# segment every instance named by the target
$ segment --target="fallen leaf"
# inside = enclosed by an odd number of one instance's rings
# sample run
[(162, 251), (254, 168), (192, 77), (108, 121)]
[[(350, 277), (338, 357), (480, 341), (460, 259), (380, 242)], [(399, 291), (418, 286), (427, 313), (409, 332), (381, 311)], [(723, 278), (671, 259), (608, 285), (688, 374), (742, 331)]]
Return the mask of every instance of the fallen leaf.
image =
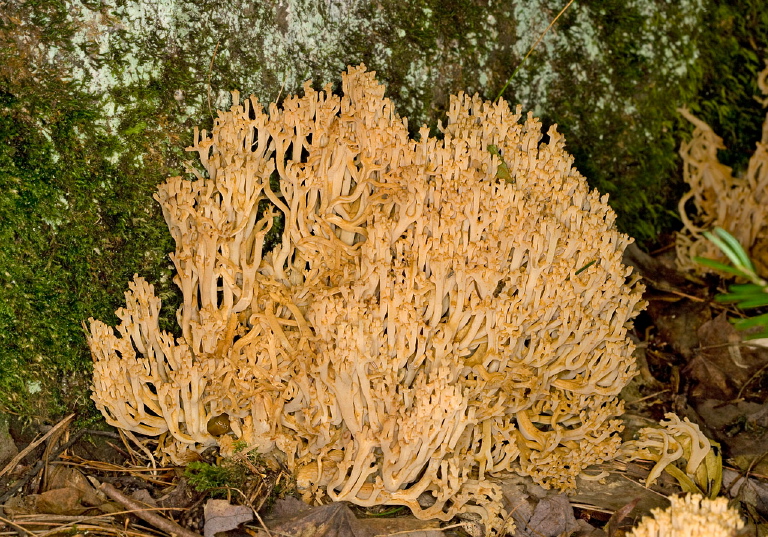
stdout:
[(444, 533), (440, 528), (438, 521), (430, 520), (420, 520), (413, 517), (404, 517), (400, 516), (395, 518), (372, 518), (358, 519), (364, 527), (367, 527), (374, 535), (381, 536), (386, 536), (398, 534), (407, 534), (407, 537), (444, 537)]
[(695, 352), (693, 358), (683, 371), (696, 383), (690, 394), (694, 400), (708, 399), (731, 400), (736, 396), (740, 387), (750, 378), (750, 365), (737, 345), (742, 339), (723, 314), (703, 324), (697, 332), (701, 345)]
[(529, 479), (511, 475), (499, 480), (504, 498), (505, 509), (512, 517), (516, 526), (515, 537), (552, 537), (564, 534), (569, 534), (578, 528), (570, 501), (566, 495), (545, 490), (537, 485), (533, 484)]
[(172, 490), (157, 499), (158, 505), (164, 508), (186, 508), (192, 505), (196, 498), (195, 492), (186, 479), (182, 477), (175, 484)]
[(737, 499), (752, 506), (761, 516), (768, 517), (768, 484), (763, 483), (763, 480), (751, 477), (745, 478), (740, 472), (727, 468), (723, 468), (723, 485), (724, 489), (730, 491), (731, 496)]
[(633, 511), (640, 501), (641, 497), (637, 497), (618, 510), (613, 513), (606, 526), (608, 537), (613, 537), (622, 521)]
[[(420, 520), (411, 515), (392, 518), (358, 518), (344, 502), (312, 507), (295, 498), (287, 497), (277, 501), (264, 520), (272, 535), (281, 535), (321, 537), (369, 537), (400, 534), (410, 537), (444, 537), (438, 521)], [(260, 531), (258, 535), (266, 537), (266, 532)]]
[(535, 502), (531, 499), (531, 495), (520, 480), (519, 476), (510, 476), (500, 481), (504, 500), (504, 507), (513, 519), (518, 529), (525, 528), (528, 522), (533, 515)]
[(563, 494), (551, 495), (540, 500), (537, 505), (532, 516), (527, 525), (527, 530), (531, 536), (542, 537), (555, 537), (562, 534), (568, 534), (576, 530), (578, 526), (573, 511), (572, 507), (567, 496)]
[(45, 486), (45, 490), (50, 490), (66, 488), (71, 488), (76, 489), (82, 492), (81, 503), (90, 506), (97, 506), (107, 501), (105, 497), (99, 493), (84, 474), (75, 468), (58, 465), (52, 465), (47, 475)]
[(648, 312), (658, 332), (661, 341), (669, 342), (674, 351), (689, 359), (693, 356), (695, 350), (699, 345), (699, 335), (691, 328), (700, 326), (711, 319), (710, 309), (706, 303), (692, 301), (685, 299), (672, 303), (660, 301), (649, 301)]
[(333, 503), (328, 505), (309, 507), (292, 516), (278, 519), (268, 525), (271, 533), (278, 534), (285, 534), (297, 536), (330, 537), (374, 537), (375, 533), (372, 529), (365, 527), (355, 516), (348, 506), (342, 503)]
[(571, 534), (571, 537), (606, 537), (607, 535), (602, 529), (594, 527), (584, 520), (579, 519), (577, 522), (578, 526), (575, 532)]
[(240, 505), (233, 505), (225, 500), (210, 499), (204, 506), (204, 537), (213, 537), (216, 533), (229, 531), (238, 527), (239, 525), (253, 520), (253, 511), (248, 507)]
[(138, 489), (130, 495), (131, 498), (148, 506), (148, 507), (157, 508), (157, 501), (152, 498), (149, 492), (145, 489)]
[(39, 494), (32, 494), (11, 498), (6, 504), (6, 511), (13, 515), (32, 514), (48, 514), (72, 516), (82, 515), (101, 508), (106, 504), (106, 500), (95, 490), (81, 473), (73, 469), (68, 469), (61, 467), (64, 471), (52, 472), (53, 478), (48, 480), (48, 490)]
[(74, 487), (67, 487), (47, 491), (38, 495), (37, 502), (37, 509), (38, 513), (54, 514), (59, 515), (79, 515), (92, 508), (92, 506), (83, 505), (83, 501), (84, 492)]

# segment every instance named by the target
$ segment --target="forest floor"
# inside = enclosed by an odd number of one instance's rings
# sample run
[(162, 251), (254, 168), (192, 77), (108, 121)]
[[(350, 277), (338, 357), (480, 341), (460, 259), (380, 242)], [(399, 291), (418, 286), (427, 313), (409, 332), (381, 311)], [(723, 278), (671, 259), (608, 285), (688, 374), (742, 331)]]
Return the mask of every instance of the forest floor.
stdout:
[[(356, 537), (379, 535), (471, 535), (481, 529), (469, 521), (419, 521), (402, 508), (362, 509), (342, 503), (313, 508), (297, 500), (292, 478), (281, 468), (245, 454), (224, 461), (211, 449), (186, 469), (160, 466), (152, 452), (158, 441), (121, 432), (76, 429), (72, 415), (43, 431), (10, 427), (18, 455), (0, 470), (0, 535), (47, 537), (54, 534), (139, 536), (143, 535), (212, 536), (305, 535)], [(648, 307), (635, 321), (633, 332), (639, 373), (622, 394), (626, 403), (624, 440), (630, 440), (641, 427), (656, 426), (670, 412), (697, 425), (707, 437), (719, 443), (723, 464), (719, 495), (730, 497), (748, 524), (750, 535), (765, 535), (768, 512), (768, 351), (759, 341), (744, 341), (728, 320), (739, 313), (713, 301), (717, 280), (695, 282), (674, 270), (670, 250), (651, 256), (632, 246), (624, 257), (644, 278)], [(522, 478), (511, 478), (503, 484), (507, 501), (515, 502), (516, 536), (568, 535), (620, 537), (653, 508), (667, 506), (669, 495), (681, 492), (680, 483), (666, 473), (650, 488), (644, 484), (653, 462), (618, 460), (600, 466), (608, 475), (601, 482), (581, 480), (576, 492), (567, 496), (543, 489)]]

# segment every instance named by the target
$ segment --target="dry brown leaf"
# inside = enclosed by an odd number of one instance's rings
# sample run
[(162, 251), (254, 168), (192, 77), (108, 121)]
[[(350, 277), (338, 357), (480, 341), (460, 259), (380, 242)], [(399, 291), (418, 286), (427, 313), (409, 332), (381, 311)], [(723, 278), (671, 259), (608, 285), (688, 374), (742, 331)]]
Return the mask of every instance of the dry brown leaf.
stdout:
[(41, 513), (63, 515), (81, 515), (93, 507), (83, 504), (84, 492), (74, 487), (66, 487), (64, 488), (52, 489), (38, 495), (37, 502), (37, 512)]
[(703, 324), (697, 331), (701, 344), (694, 357), (684, 370), (696, 384), (691, 393), (691, 397), (696, 400), (707, 399), (729, 400), (734, 398), (738, 392), (740, 386), (748, 380), (750, 375), (750, 369), (738, 347), (741, 338), (723, 313), (714, 319)]
[(608, 537), (613, 537), (622, 521), (629, 516), (629, 515), (637, 506), (641, 499), (640, 497), (637, 497), (615, 512), (610, 518), (606, 526), (608, 531)]
[[(328, 505), (311, 507), (295, 498), (288, 497), (278, 500), (265, 521), (273, 535), (310, 535), (314, 537), (370, 537), (388, 535), (406, 534), (410, 537), (440, 537), (444, 535), (440, 528), (438, 521), (420, 520), (411, 515), (393, 518), (358, 518), (345, 503), (333, 503)], [(266, 532), (259, 532), (260, 537), (267, 536)]]
[(287, 498), (278, 502), (274, 511), (278, 517), (267, 523), (271, 532), (277, 534), (300, 535), (311, 535), (317, 537), (374, 537), (374, 532), (362, 524), (347, 505), (343, 503), (334, 503), (327, 505), (310, 507), (294, 498)]
[(204, 530), (204, 537), (214, 537), (215, 534), (235, 529), (241, 524), (252, 521), (254, 517), (252, 509), (246, 506), (240, 505), (232, 505), (226, 500), (211, 499), (204, 505), (204, 515), (205, 519)]
[(522, 535), (529, 535), (539, 537), (555, 537), (563, 534), (567, 535), (576, 530), (578, 526), (570, 503), (567, 496), (563, 494), (559, 494), (546, 497), (540, 500), (536, 507), (532, 516), (527, 525), (528, 534), (524, 533)]
[(84, 491), (71, 487), (50, 490), (41, 494), (34, 494), (13, 497), (6, 502), (4, 509), (9, 515), (14, 516), (36, 514), (47, 514), (75, 516), (84, 514), (88, 511), (96, 509), (94, 507), (83, 502)]
[(83, 473), (75, 468), (56, 465), (49, 470), (46, 485), (47, 490), (66, 488), (71, 488), (76, 489), (82, 492), (82, 501), (85, 505), (94, 506), (100, 505), (106, 501), (104, 497), (100, 495)]

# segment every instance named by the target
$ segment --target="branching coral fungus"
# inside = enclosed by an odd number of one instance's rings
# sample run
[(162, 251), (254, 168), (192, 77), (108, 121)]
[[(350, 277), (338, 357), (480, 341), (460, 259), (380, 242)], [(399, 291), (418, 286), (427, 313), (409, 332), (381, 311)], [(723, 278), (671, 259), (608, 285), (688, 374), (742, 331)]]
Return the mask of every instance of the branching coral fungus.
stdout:
[(652, 485), (660, 476), (665, 471), (677, 479), (684, 491), (696, 493), (704, 493), (713, 498), (719, 493), (722, 482), (722, 463), (719, 446), (716, 442), (709, 440), (701, 431), (699, 427), (687, 418), (681, 420), (675, 413), (666, 413), (666, 420), (661, 421), (659, 427), (649, 427), (640, 429), (637, 440), (629, 441), (622, 445), (621, 452), (628, 459), (643, 459), (656, 462), (646, 479), (646, 487)]
[[(130, 286), (117, 331), (91, 319), (90, 345), (94, 356), (94, 399), (111, 424), (146, 434), (163, 435), (162, 450), (172, 461), (183, 462), (188, 453), (217, 445), (226, 453), (237, 440), (285, 462), (309, 498), (344, 500), (360, 505), (407, 505), (418, 517), (448, 519), (458, 513), (475, 514), (492, 530), (501, 528), (505, 519), (501, 490), (489, 477), (511, 470), (531, 476), (544, 485), (569, 489), (583, 468), (613, 456), (620, 444), (617, 395), (635, 372), (627, 325), (642, 306), (642, 288), (620, 260), (629, 239), (615, 230), (613, 212), (575, 169), (554, 126), (543, 143), (540, 122), (512, 111), (504, 101), (493, 103), (462, 95), (453, 98), (441, 138), (430, 137), (425, 127), (415, 142), (374, 77), (361, 66), (343, 74), (342, 97), (304, 85), (304, 97), (291, 97), (265, 112), (254, 98), (220, 113), (211, 134), (195, 132), (195, 146), (207, 173), (194, 180), (172, 178), (156, 193), (177, 246), (173, 257), (185, 301), (178, 312), (182, 335), (179, 339), (157, 329), (159, 303), (150, 285), (138, 276)], [(276, 210), (284, 216), (282, 239), (269, 253), (262, 250)], [(279, 176), (279, 193), (270, 189), (270, 177)]]
[[(695, 256), (725, 261), (723, 254), (715, 245), (704, 237), (702, 232), (719, 227), (731, 233), (745, 248), (755, 262), (762, 276), (768, 276), (768, 118), (764, 121), (762, 136), (750, 161), (744, 177), (734, 177), (730, 168), (720, 163), (717, 156), (717, 151), (724, 148), (723, 141), (707, 124), (694, 116), (686, 109), (679, 109), (680, 113), (695, 126), (692, 140), (681, 144), (680, 152), (684, 166), (684, 178), (691, 188), (679, 202), (679, 211), (685, 228), (678, 234), (676, 244), (678, 265), (683, 269), (699, 272), (710, 271), (709, 267), (693, 262)], [(764, 95), (768, 95), (768, 67), (759, 74), (758, 85)], [(687, 206), (690, 200), (695, 210), (694, 216), (689, 216)], [(768, 106), (768, 96), (762, 103)]]
[(734, 537), (739, 529), (743, 528), (744, 524), (736, 510), (729, 507), (727, 499), (723, 497), (712, 500), (704, 498), (700, 495), (689, 494), (683, 497), (677, 496), (670, 498), (671, 506), (665, 510), (659, 509), (652, 510), (653, 517), (644, 517), (639, 525), (627, 534), (628, 537)]

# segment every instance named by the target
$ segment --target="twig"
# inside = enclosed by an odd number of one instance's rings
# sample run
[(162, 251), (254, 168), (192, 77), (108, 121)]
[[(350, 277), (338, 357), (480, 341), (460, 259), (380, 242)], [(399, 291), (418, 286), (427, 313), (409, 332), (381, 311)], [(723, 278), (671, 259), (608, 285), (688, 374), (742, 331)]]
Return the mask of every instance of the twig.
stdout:
[(117, 452), (124, 456), (126, 460), (130, 460), (131, 459), (131, 455), (127, 452), (112, 442), (108, 441), (106, 443)]
[[(32, 468), (25, 472), (24, 477), (19, 479), (7, 488), (9, 489), (4, 494), (0, 496), (0, 504), (2, 504), (15, 494), (19, 489), (23, 487), (36, 476), (41, 469), (46, 465), (49, 459), (45, 458), (37, 461), (32, 467)], [(55, 451), (51, 458), (55, 460), (61, 453), (70, 447), (79, 439), (82, 434), (83, 433), (79, 432), (65, 444)]]
[(56, 434), (52, 435), (46, 443), (41, 462), (43, 462), (42, 478), (40, 482), (40, 492), (47, 490), (47, 486), (50, 470), (49, 463), (63, 453), (65, 449), (55, 447), (60, 443), (63, 438), (67, 440), (63, 443), (68, 447), (74, 444), (72, 440), (82, 437), (82, 432), (76, 434), (72, 437), (66, 437), (70, 428), (60, 428)]
[(744, 391), (746, 387), (762, 373), (768, 368), (768, 363), (762, 367), (749, 378), (741, 387), (734, 401), (737, 401), (741, 399)]
[[(71, 528), (77, 528), (82, 533), (89, 533), (83, 530), (87, 528), (94, 529), (98, 531), (110, 531), (124, 537), (130, 534), (146, 537), (146, 531), (142, 533), (132, 532), (124, 528), (109, 526), (115, 522), (115, 515), (134, 514), (134, 511), (120, 511), (112, 513), (104, 513), (99, 515), (87, 516), (40, 515), (22, 515), (16, 518), (17, 522), (22, 522), (21, 518), (23, 517), (23, 522), (28, 524), (37, 526), (46, 525), (57, 525), (52, 529), (39, 533), (34, 533), (35, 537), (47, 537), (65, 532)], [(147, 526), (147, 528), (142, 527), (141, 530), (153, 530), (162, 533), (154, 528)], [(147, 509), (140, 509), (143, 511)]]
[(668, 289), (663, 289), (662, 291), (682, 297), (690, 300), (696, 302), (705, 302), (705, 299), (692, 295), (683, 292), (675, 289), (670, 288)]
[[(273, 537), (272, 533), (266, 525), (263, 520), (258, 513), (257, 509), (253, 507), (252, 503), (246, 495), (241, 489), (232, 487), (226, 487), (228, 492), (234, 491), (238, 493), (242, 496), (244, 501), (254, 514), (256, 518), (266, 533), (268, 537)], [(246, 461), (248, 459), (242, 458)]]
[(135, 511), (136, 516), (158, 528), (170, 534), (175, 534), (179, 537), (202, 537), (197, 533), (183, 527), (175, 522), (155, 513), (146, 511), (138, 502), (129, 498), (120, 492), (108, 483), (102, 483), (98, 488), (110, 498), (130, 510)]
[(257, 511), (252, 508), (253, 511), (255, 516), (259, 522), (262, 527), (263, 530), (267, 533), (268, 537), (272, 537), (272, 534), (269, 529), (266, 525), (263, 520), (260, 516)]
[(60, 446), (48, 457), (37, 461), (30, 470), (25, 473), (24, 477), (13, 483), (4, 494), (0, 496), (0, 504), (2, 504), (15, 494), (17, 490), (25, 486), (51, 459), (56, 459), (65, 451), (80, 439), (80, 438), (87, 430), (81, 430), (76, 433), (64, 444)]
[(669, 389), (664, 389), (654, 393), (636, 400), (627, 402), (626, 404), (627, 406), (631, 406), (653, 398), (658, 396), (664, 393), (672, 391)]
[(0, 472), (0, 477), (11, 471), (19, 464), (21, 460), (38, 446), (45, 441), (51, 436), (70, 423), (76, 414), (73, 413), (63, 419), (40, 438), (31, 443), (8, 463)]
[[(124, 435), (128, 438), (142, 450), (150, 462), (153, 469), (153, 475), (156, 475), (157, 466), (154, 458), (150, 450), (143, 444), (139, 441), (134, 434), (127, 430), (120, 429), (120, 434)], [(126, 448), (131, 449), (124, 437), (123, 440)]]
[(14, 529), (20, 536), (22, 533), (30, 535), (34, 535), (34, 533), (19, 525), (10, 520), (0, 516), (0, 522), (4, 523)]

